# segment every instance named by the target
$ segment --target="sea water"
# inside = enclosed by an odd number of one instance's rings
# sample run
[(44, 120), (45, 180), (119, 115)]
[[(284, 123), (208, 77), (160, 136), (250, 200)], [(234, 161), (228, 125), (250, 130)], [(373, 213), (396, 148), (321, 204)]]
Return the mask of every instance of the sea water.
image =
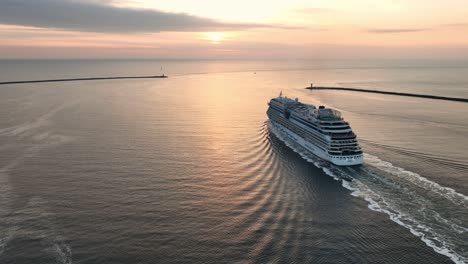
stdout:
[[(0, 61), (0, 81), (36, 80), (40, 79), (167, 74), (168, 79), (87, 81), (6, 85), (0, 86), (0, 263), (150, 263), (161, 262), (216, 263), (229, 262), (252, 263), (286, 262), (333, 263), (461, 263), (468, 262), (468, 108), (465, 103), (337, 91), (312, 91), (303, 89), (311, 84), (409, 92), (468, 98), (468, 62), (455, 61), (152, 61), (64, 61)], [(337, 167), (317, 158), (286, 139), (268, 123), (266, 114), (267, 102), (281, 92), (286, 96), (299, 98), (303, 102), (339, 109), (357, 134), (365, 155), (365, 165), (349, 168)]]

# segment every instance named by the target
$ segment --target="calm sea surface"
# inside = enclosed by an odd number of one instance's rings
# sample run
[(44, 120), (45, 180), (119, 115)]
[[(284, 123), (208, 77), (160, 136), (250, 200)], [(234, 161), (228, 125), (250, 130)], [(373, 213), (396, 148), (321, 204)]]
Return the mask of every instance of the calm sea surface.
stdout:
[[(468, 98), (468, 61), (110, 61), (0, 61), (0, 82), (7, 81), (65, 78), (168, 74), (168, 79), (88, 81), (7, 85), (0, 85), (0, 263), (272, 263), (468, 263), (468, 103), (338, 91), (311, 91), (303, 89), (311, 83), (315, 84), (409, 92)], [(365, 165), (347, 168), (333, 166), (309, 154), (291, 142), (284, 142), (267, 121), (267, 101), (281, 92), (307, 103), (324, 105), (339, 109), (357, 134), (365, 153)], [(354, 178), (351, 182), (340, 180), (344, 176)]]

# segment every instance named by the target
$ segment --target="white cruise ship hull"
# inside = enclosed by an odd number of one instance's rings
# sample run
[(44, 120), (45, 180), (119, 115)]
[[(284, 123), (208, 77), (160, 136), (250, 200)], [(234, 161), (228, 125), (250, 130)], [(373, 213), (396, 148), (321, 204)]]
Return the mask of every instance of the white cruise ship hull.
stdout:
[(287, 138), (295, 142), (300, 145), (308, 151), (313, 154), (320, 158), (339, 166), (346, 166), (359, 165), (363, 163), (363, 155), (361, 154), (356, 155), (352, 156), (333, 156), (322, 150), (311, 142), (307, 141), (295, 133), (276, 122), (270, 119), (270, 124), (275, 128), (276, 132), (281, 133), (281, 137)]

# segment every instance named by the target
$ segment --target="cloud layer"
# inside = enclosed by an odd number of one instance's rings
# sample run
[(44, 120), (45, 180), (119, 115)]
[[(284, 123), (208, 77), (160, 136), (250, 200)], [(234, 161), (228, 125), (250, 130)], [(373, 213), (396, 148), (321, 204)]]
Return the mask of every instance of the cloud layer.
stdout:
[(60, 0), (0, 0), (0, 24), (15, 25), (60, 29), (76, 31), (93, 32), (119, 33), (140, 32), (181, 31), (181, 32), (200, 31), (239, 30), (251, 28), (266, 27), (275, 27), (275, 26), (251, 23), (232, 23), (194, 16), (182, 13), (171, 13), (154, 10), (143, 9), (123, 8), (101, 3), (94, 1)]
[(425, 28), (401, 28), (403, 29), (397, 28), (390, 28), (392, 29), (386, 28), (388, 29), (369, 29), (365, 31), (368, 33), (383, 34), (402, 33), (408, 33), (426, 31), (430, 29)]

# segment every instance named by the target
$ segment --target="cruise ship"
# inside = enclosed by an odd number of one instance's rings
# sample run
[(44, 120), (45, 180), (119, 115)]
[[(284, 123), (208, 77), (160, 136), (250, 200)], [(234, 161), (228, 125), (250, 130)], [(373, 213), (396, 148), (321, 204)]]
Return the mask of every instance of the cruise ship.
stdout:
[(356, 137), (348, 123), (341, 116), (339, 111), (321, 106), (317, 109), (314, 105), (300, 103), (297, 98), (295, 100), (280, 95), (279, 97), (271, 99), (267, 113), (272, 126), (284, 135), (297, 143), (315, 155), (336, 165), (343, 166), (358, 165), (363, 163), (363, 154)]

